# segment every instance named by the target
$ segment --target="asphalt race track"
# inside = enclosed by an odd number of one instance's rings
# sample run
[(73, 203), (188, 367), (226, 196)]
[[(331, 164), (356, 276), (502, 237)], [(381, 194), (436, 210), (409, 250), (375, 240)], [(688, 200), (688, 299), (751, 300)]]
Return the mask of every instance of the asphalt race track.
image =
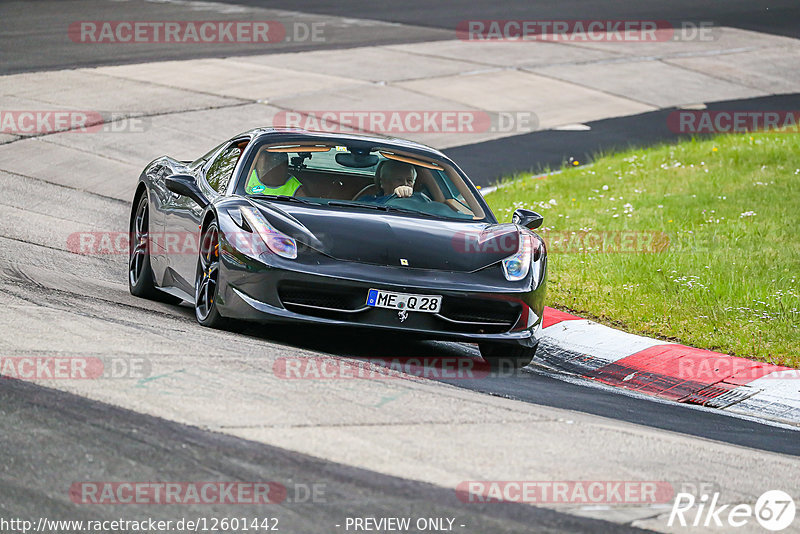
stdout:
[[(390, 380), (285, 380), (275, 375), (276, 362), (286, 358), (322, 357), (351, 362), (379, 358), (479, 358), (476, 346), (414, 341), (350, 331), (244, 326), (232, 332), (200, 328), (189, 305), (172, 306), (131, 297), (126, 284), (126, 254), (77, 255), (68, 243), (75, 233), (127, 227), (130, 203), (94, 189), (64, 185), (59, 177), (79, 170), (51, 168), (52, 180), (10, 170), (0, 163), (0, 357), (92, 357), (121, 364), (121, 375), (100, 380), (22, 381), (0, 378), (0, 518), (99, 519), (277, 517), (282, 532), (344, 532), (347, 517), (454, 518), (454, 531), (468, 533), (665, 531), (669, 500), (654, 506), (582, 506), (568, 503), (518, 504), (465, 504), (454, 489), (468, 480), (664, 480), (676, 490), (701, 487), (719, 492), (727, 502), (753, 502), (765, 490), (796, 491), (800, 435), (797, 428), (736, 417), (701, 408), (666, 403), (558, 377), (532, 367), (511, 376), (464, 380), (401, 378)], [(169, 44), (126, 48), (68, 47), (64, 29), (74, 20), (179, 20), (191, 9), (197, 18), (329, 21), (335, 30), (326, 44), (284, 43), (269, 52), (298, 52), (317, 47), (339, 50), (383, 44), (420, 43), (454, 38), (452, 29), (461, 19), (520, 18), (636, 18), (704, 21), (787, 37), (799, 37), (800, 6), (793, 0), (759, 3), (737, 0), (700, 5), (697, 1), (531, 2), (428, 2), (316, 1), (131, 2), (45, 1), (0, 3), (0, 75), (84, 67), (265, 53), (255, 48), (214, 45), (188, 48)], [(600, 150), (674, 139), (663, 129), (665, 110), (590, 122), (591, 133), (546, 130), (447, 149), (448, 154), (485, 185), (506, 172), (533, 171)], [(185, 504), (174, 506), (76, 504), (69, 488), (84, 481), (276, 481), (288, 489), (285, 502), (265, 506)], [(798, 109), (797, 93), (717, 102), (719, 109)], [(504, 161), (500, 166), (487, 166), (485, 153)], [(316, 485), (321, 494), (310, 498), (305, 490)], [(13, 147), (18, 139), (3, 139), (0, 143)], [(131, 183), (134, 175), (113, 178)]]
[(790, 36), (798, 36), (797, 18), (800, 13), (797, 4), (787, 0), (772, 2), (749, 2), (745, 0), (735, 0), (722, 3), (711, 2), (704, 4), (688, 0), (665, 2), (654, 0), (633, 1), (629, 0), (573, 0), (555, 3), (541, 0), (512, 0), (503, 2), (501, 6), (489, 0), (480, 0), (466, 3), (455, 0), (445, 0), (433, 6), (423, 0), (415, 0), (393, 5), (365, 0), (331, 3), (324, 0), (277, 1), (263, 2), (256, 0), (246, 0), (233, 3), (293, 9), (308, 13), (319, 13), (337, 16), (349, 16), (450, 30), (463, 20), (504, 19), (527, 19), (560, 20), (579, 17), (586, 20), (599, 19), (628, 19), (645, 18), (649, 20), (686, 21), (713, 21), (718, 25), (728, 25), (758, 31)]
[[(0, 50), (4, 51), (0, 72), (4, 73), (83, 66), (198, 57), (214, 57), (235, 54), (264, 53), (251, 47), (223, 44), (206, 44), (198, 49), (168, 44), (135, 48), (111, 55), (101, 47), (85, 47), (76, 54), (74, 50), (65, 48), (64, 26), (76, 20), (179, 20), (185, 16), (188, 8), (199, 19), (245, 20), (266, 9), (270, 20), (292, 20), (285, 13), (304, 13), (312, 20), (321, 20), (321, 16), (368, 19), (378, 22), (404, 24), (401, 28), (377, 24), (359, 26), (356, 30), (337, 32), (335, 38), (325, 43), (325, 47), (334, 48), (453, 38), (454, 27), (464, 19), (567, 19), (579, 17), (586, 19), (637, 19), (680, 21), (710, 21), (715, 24), (796, 37), (799, 33), (800, 7), (792, 0), (757, 2), (742, 0), (702, 3), (691, 0), (669, 1), (651, 0), (643, 1), (627, 0), (607, 2), (602, 0), (559, 2), (516, 0), (503, 2), (501, 12), (495, 2), (485, 0), (466, 2), (451, 0), (434, 3), (418, 0), (393, 4), (368, 0), (333, 2), (322, 0), (287, 1), (225, 0), (231, 7), (230, 11), (203, 7), (201, 2), (150, 2), (145, 12), (137, 2), (104, 2), (100, 0), (35, 0), (34, 2), (6, 1), (0, 4), (0, 13), (6, 30), (0, 38)], [(271, 48), (274, 53), (309, 49), (308, 43), (290, 43)], [(36, 5), (36, 17), (31, 16), (29, 5)]]
[[(318, 532), (321, 525), (344, 524), (346, 516), (393, 516), (406, 509), (421, 517), (456, 517), (476, 532), (526, 533), (532, 523), (541, 532), (615, 532), (638, 531), (602, 521), (577, 517), (549, 510), (507, 503), (474, 505), (466, 510), (453, 491), (429, 485), (330, 463), (289, 451), (192, 428), (12, 380), (0, 390), (0, 402), (4, 424), (13, 425), (14, 432), (4, 433), (0, 440), (5, 451), (18, 450), (17, 462), (6, 466), (1, 478), (0, 495), (5, 510), (13, 510), (16, 515), (34, 517), (46, 512), (52, 518), (113, 520), (122, 517), (148, 516), (145, 505), (99, 507), (76, 514), (66, 494), (52, 491), (84, 477), (104, 477), (111, 466), (124, 462), (114, 476), (134, 480), (147, 473), (155, 477), (185, 480), (206, 480), (213, 479), (251, 481), (292, 480), (285, 502), (262, 513), (280, 517), (279, 530), (291, 532)], [(242, 513), (242, 507), (219, 505), (210, 510), (207, 506), (189, 506), (159, 511), (158, 517), (163, 520), (212, 515), (234, 517)], [(306, 501), (305, 488), (325, 488)], [(26, 436), (40, 435), (34, 451)], [(87, 458), (88, 466), (77, 463), (76, 458)]]

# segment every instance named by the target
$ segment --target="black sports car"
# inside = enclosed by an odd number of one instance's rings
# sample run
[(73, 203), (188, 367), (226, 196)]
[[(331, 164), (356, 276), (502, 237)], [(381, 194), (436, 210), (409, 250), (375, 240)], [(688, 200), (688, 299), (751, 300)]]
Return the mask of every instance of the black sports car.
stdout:
[(475, 186), (451, 160), (434, 149), (405, 140), (282, 129), (254, 129), (226, 141), (195, 161), (180, 161), (164, 156), (152, 161), (141, 174), (131, 209), (129, 283), (131, 293), (141, 297), (194, 303), (197, 320), (204, 326), (219, 327), (230, 321), (290, 322), (364, 327), (403, 332), (424, 338), (478, 343), (483, 357), (491, 364), (508, 359), (518, 366), (527, 365), (535, 353), (543, 315), (547, 257), (543, 240), (531, 230), (541, 225), (543, 217), (529, 210), (516, 210), (512, 224), (499, 224)]

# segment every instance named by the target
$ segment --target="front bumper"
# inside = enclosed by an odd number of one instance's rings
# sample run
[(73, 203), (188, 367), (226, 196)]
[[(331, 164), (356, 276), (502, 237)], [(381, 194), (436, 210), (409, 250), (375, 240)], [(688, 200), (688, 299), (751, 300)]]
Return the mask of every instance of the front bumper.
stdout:
[[(267, 253), (255, 259), (238, 252), (226, 243), (222, 243), (217, 307), (224, 317), (260, 322), (285, 322), (358, 327), (405, 333), (422, 338), (474, 342), (504, 342), (531, 347), (536, 344), (541, 330), (546, 274), (536, 288), (531, 287), (531, 281), (507, 282), (497, 265), (473, 273), (440, 271), (366, 264), (336, 260), (309, 249), (303, 250), (296, 260), (289, 260)], [(411, 312), (404, 317), (395, 310), (366, 306), (366, 295), (371, 288), (402, 293), (443, 295), (442, 308), (438, 314)]]

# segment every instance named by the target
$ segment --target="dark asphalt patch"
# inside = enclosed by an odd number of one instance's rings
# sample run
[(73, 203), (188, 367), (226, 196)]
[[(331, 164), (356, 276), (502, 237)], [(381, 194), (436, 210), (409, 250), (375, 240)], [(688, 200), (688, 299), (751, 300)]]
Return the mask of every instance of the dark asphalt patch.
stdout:
[[(795, 0), (773, 0), (768, 3), (745, 0), (727, 0), (723, 2), (699, 2), (691, 0), (570, 0), (555, 2), (544, 0), (504, 0), (500, 6), (495, 0), (441, 0), (433, 3), (428, 0), (409, 0), (393, 3), (370, 0), (351, 0), (336, 2), (325, 0), (271, 0), (268, 6), (336, 16), (363, 18), (453, 30), (454, 39), (456, 24), (465, 20), (499, 19), (508, 20), (665, 20), (672, 23), (709, 21), (718, 26), (727, 26), (793, 37), (800, 37), (800, 7)], [(259, 0), (220, 0), (226, 3), (255, 6), (264, 4)]]
[[(204, 518), (278, 518), (281, 533), (343, 533), (346, 517), (369, 517), (454, 518), (458, 533), (509, 533), (538, 532), (625, 532), (637, 530), (628, 527), (520, 504), (464, 504), (456, 497), (456, 491), (328, 462), (286, 450), (186, 426), (16, 380), (2, 379), (0, 383), (0, 445), (3, 459), (0, 469), (0, 508), (4, 516), (37, 520), (39, 516), (67, 520), (159, 519)], [(136, 481), (141, 482), (210, 481), (277, 482), (287, 487), (287, 500), (279, 505), (134, 505), (74, 504), (68, 492), (73, 483), (84, 481)], [(317, 484), (317, 502), (303, 499), (305, 489)]]
[[(470, 177), (475, 184), (483, 186), (492, 184), (502, 177), (519, 172), (539, 173), (546, 169), (558, 169), (572, 158), (581, 164), (589, 163), (595, 155), (634, 148), (641, 148), (660, 143), (671, 143), (693, 137), (689, 134), (676, 134), (668, 127), (668, 117), (678, 108), (668, 108), (636, 115), (601, 120), (586, 123), (592, 130), (576, 131), (546, 130), (473, 144), (455, 147), (444, 150)], [(800, 111), (800, 93), (706, 103), (707, 111)]]
[[(456, 27), (460, 21), (492, 19), (551, 20), (665, 20), (679, 26), (682, 22), (714, 24), (798, 38), (800, 34), (800, 5), (794, 0), (772, 0), (769, 6), (749, 0), (732, 0), (702, 3), (695, 0), (603, 0), (551, 2), (540, 0), (508, 0), (499, 8), (495, 0), (447, 0), (436, 2), (417, 0), (393, 3), (370, 0), (349, 0), (337, 2), (326, 0), (218, 0), (219, 5), (229, 4), (241, 10), (228, 14), (211, 4), (202, 9), (190, 9), (183, 3), (129, 1), (125, 2), (108, 2), (104, 0), (38, 0), (32, 10), (30, 2), (4, 0), (0, 5), (0, 50), (4, 51), (0, 74), (147, 62), (335, 49), (420, 42), (457, 38)], [(95, 45), (71, 42), (68, 33), (70, 24), (81, 21), (147, 20), (153, 21), (208, 20), (260, 20), (265, 17), (261, 9), (282, 9), (311, 15), (323, 23), (334, 17), (367, 19), (366, 24), (332, 24), (324, 42), (292, 41), (268, 44), (216, 43), (190, 44), (161, 43), (151, 44), (107, 44)], [(288, 13), (283, 17), (270, 17), (290, 26), (295, 19)], [(391, 28), (386, 22), (406, 25)], [(370, 25), (369, 20), (383, 23)]]

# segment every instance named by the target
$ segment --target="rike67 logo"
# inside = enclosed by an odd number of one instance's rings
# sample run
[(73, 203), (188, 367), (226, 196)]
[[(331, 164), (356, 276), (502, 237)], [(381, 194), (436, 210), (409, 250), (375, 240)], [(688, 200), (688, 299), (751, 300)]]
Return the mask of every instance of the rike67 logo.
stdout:
[(718, 528), (722, 527), (726, 529), (742, 527), (752, 524), (753, 518), (764, 529), (775, 532), (788, 528), (794, 521), (797, 508), (792, 497), (782, 490), (769, 490), (762, 494), (754, 505), (746, 504), (721, 504), (719, 492), (710, 495), (704, 493), (698, 499), (691, 493), (677, 493), (668, 519), (667, 526)]

